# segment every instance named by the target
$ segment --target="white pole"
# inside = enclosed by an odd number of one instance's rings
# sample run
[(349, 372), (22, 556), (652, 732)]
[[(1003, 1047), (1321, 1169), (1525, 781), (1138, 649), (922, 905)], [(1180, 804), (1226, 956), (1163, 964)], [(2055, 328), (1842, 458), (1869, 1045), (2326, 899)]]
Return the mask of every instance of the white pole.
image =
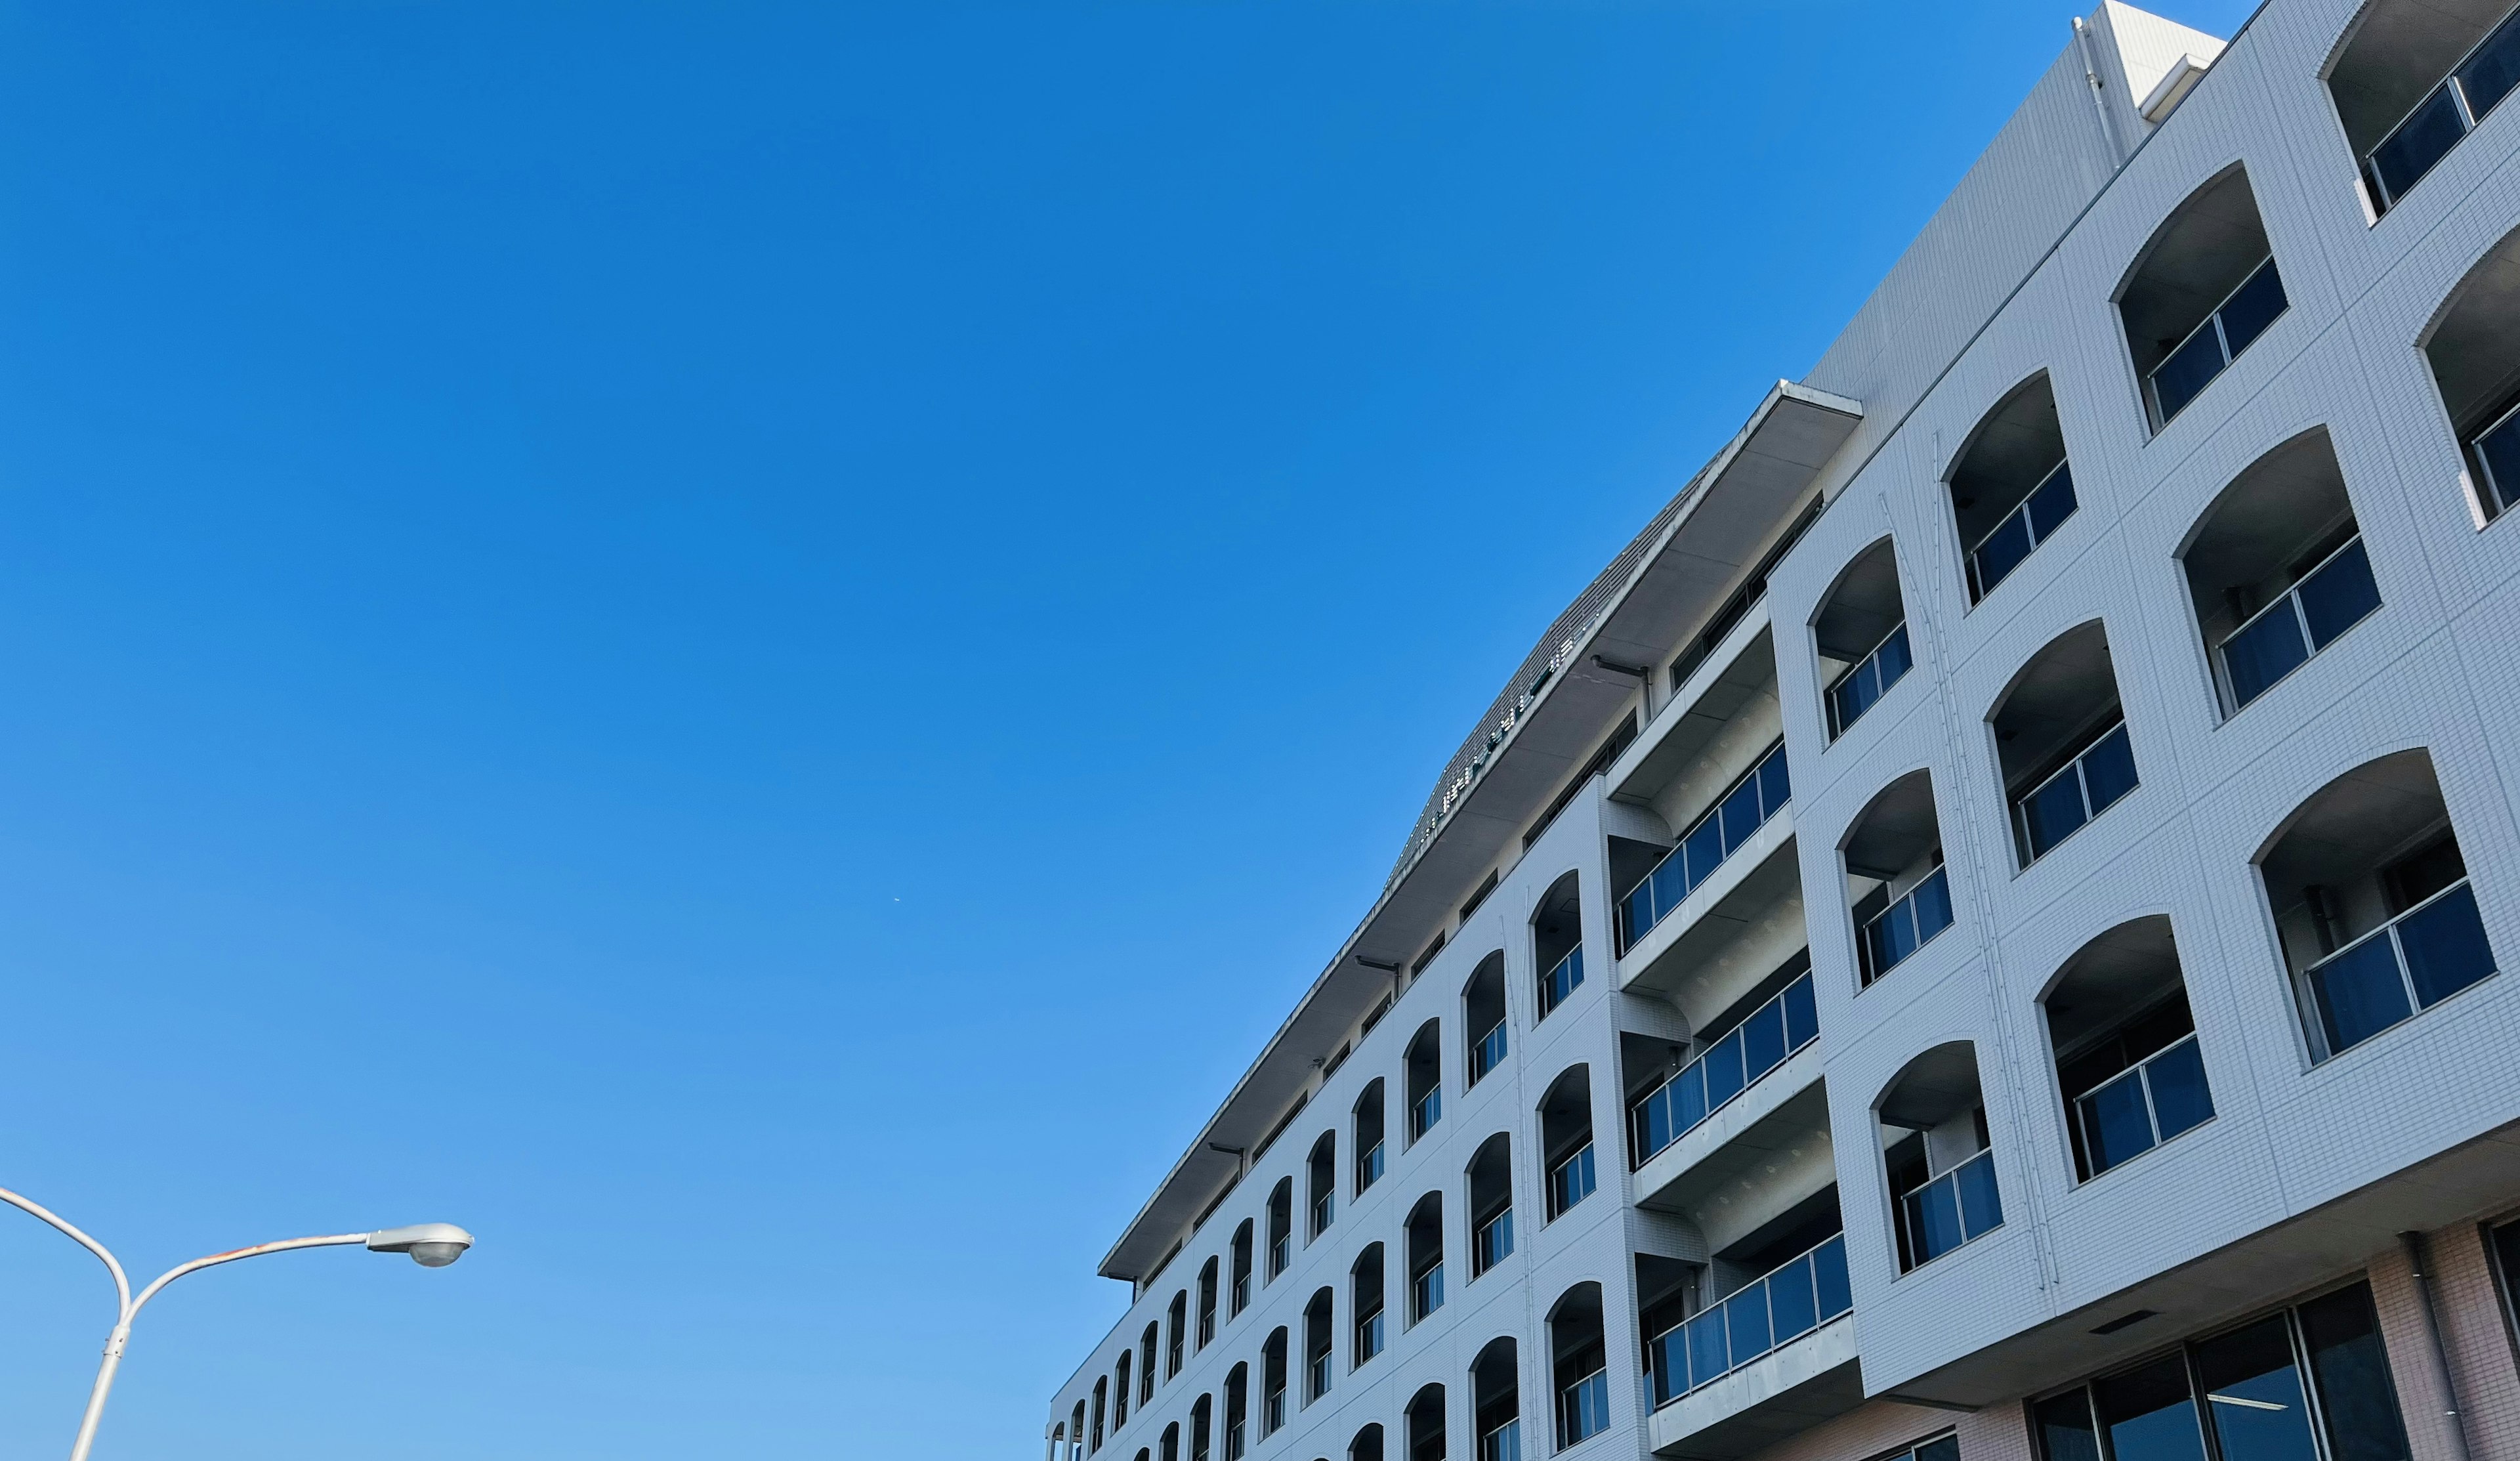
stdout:
[(260, 1256), (298, 1249), (366, 1243), (371, 1233), (333, 1235), (284, 1240), (212, 1255), (186, 1262), (161, 1274), (134, 1299), (121, 1265), (110, 1252), (85, 1233), (43, 1207), (12, 1191), (0, 1187), (0, 1200), (35, 1215), (84, 1246), (108, 1266), (117, 1289), (118, 1318), (105, 1345), (102, 1361), (70, 1455), (70, 1461), (86, 1461), (130, 1335), (132, 1324), (141, 1307), (174, 1279), (204, 1268)]

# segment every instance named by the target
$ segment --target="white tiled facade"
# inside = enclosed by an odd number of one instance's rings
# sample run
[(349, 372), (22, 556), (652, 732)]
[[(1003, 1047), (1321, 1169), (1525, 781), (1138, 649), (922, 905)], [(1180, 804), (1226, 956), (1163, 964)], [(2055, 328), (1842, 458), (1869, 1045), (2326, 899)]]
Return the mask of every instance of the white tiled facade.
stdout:
[[(2380, 212), (2370, 108), (2403, 114), (2500, 22), (2509, 0), (2272, 0), (2228, 45), (2113, 3), (2088, 18), (2006, 128), (1809, 377), (1784, 385), (1557, 626), (1452, 769), (1374, 909), (1102, 1265), (1137, 1301), (1054, 1397), (1045, 1431), (1053, 1461), (1296, 1461), (1557, 1454), (1875, 1461), (1947, 1437), (1964, 1461), (2085, 1461), (2042, 1417), (2056, 1395), (2354, 1283), (2367, 1286), (2405, 1458), (2520, 1458), (2520, 1373), (2495, 1233), (2520, 1205), (2520, 1007), (2519, 958), (2520, 534), (2467, 444), (2520, 388), (2520, 107), (2491, 109)], [(2182, 990), (2212, 1117), (2110, 1164), (2069, 1136), (2087, 1040), (2143, 1059), (2128, 1025)], [(1835, 1231), (1853, 1310), (1692, 1382), (1647, 1374), (1649, 1332), (1710, 1307)], [(2471, 895), (2483, 931), (2449, 994), (2351, 1043), (2324, 1031), (2305, 970), (2398, 913), (2406, 948)], [(2389, 1444), (2334, 1430), (2362, 1393), (2294, 1381), (2308, 1430), (2245, 1444), (2231, 1406), (2282, 1417), (2197, 1359), (2193, 1451), (2100, 1427), (2103, 1461), (2385, 1461)], [(2183, 333), (2237, 279), (2236, 166), (2287, 303), (2164, 424), (2147, 397), (2138, 316)], [(2000, 452), (2044, 375), (2076, 504), (2000, 582), (1974, 596), (1961, 533), (1982, 482), (2030, 480)], [(1631, 1105), (1673, 1066), (1707, 1058), (1762, 1000), (1807, 986), (1819, 1033), (1665, 1147), (1638, 1151)], [(2334, 543), (2358, 536), (2378, 602), (2242, 705), (2210, 643), (2301, 579), (2306, 627)], [(1791, 799), (1740, 821), (1732, 851), (1633, 937), (1617, 905), (1781, 737)], [(2116, 702), (2137, 784), (2026, 865), (2014, 803), (2109, 716)], [(1881, 872), (1903, 892), (1939, 845), (1951, 924), (1867, 983), (1854, 904)], [(1989, 1152), (2002, 1219), (1924, 1258), (1895, 1231), (1907, 1182), (1957, 1169)], [(1898, 619), (1914, 665), (1832, 739), (1833, 636)], [(1509, 1142), (1514, 1252), (1472, 1279), (1472, 1160), (1501, 1132)], [(1597, 1189), (1550, 1221), (1545, 1160), (1566, 1142), (1569, 1080), (1588, 1093)], [(1446, 1301), (1411, 1324), (1409, 1214), (1439, 1194)], [(1502, 956), (1507, 1057), (1473, 1083), (1471, 989)], [(1584, 979), (1544, 1017), (1543, 982), (1571, 875)], [(1354, 1265), (1381, 1245), (1386, 1340), (1359, 1361)], [(1412, 1141), (1409, 1046), (1432, 1024), (1441, 1119)], [(1354, 1109), (1381, 1081), (1382, 1172), (1359, 1191)], [(1306, 1308), (1329, 1292), (1328, 1390), (1307, 1399)], [(1333, 1220), (1309, 1236), (1308, 1156), (1330, 1136)], [(1270, 1276), (1270, 1197), (1292, 1184), (1290, 1263)], [(2216, 598), (2200, 576), (2256, 553), (2275, 571)], [(1284, 1423), (1267, 1427), (1270, 1338), (1284, 1329)], [(1581, 1428), (1570, 1443), (1560, 1390), (1598, 1362)], [(1232, 1304), (1235, 1233), (1251, 1222), (1249, 1303)], [(1218, 1262), (1214, 1338), (1197, 1342), (1200, 1274)], [(1564, 1357), (1597, 1304), (1600, 1358)], [(1189, 1315), (1178, 1373), (1166, 1362), (1175, 1299)]]

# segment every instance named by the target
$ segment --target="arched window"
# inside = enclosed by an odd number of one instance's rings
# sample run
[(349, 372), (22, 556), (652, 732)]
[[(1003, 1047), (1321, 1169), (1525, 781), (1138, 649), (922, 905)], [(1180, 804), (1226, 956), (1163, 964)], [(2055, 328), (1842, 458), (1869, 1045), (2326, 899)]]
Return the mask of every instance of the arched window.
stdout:
[(2454, 436), (2464, 449), (2480, 514), (2491, 521), (2520, 502), (2520, 229), (2498, 242), (2453, 288), (2421, 343)]
[(1428, 1019), (1411, 1038), (1405, 1056), (1408, 1102), (1408, 1136), (1412, 1144), (1426, 1134), (1442, 1118), (1441, 1045), (1440, 1022)]
[(1472, 1279), (1482, 1276), (1514, 1251), (1509, 1136), (1501, 1131), (1481, 1144), (1466, 1170), (1469, 1211), (1472, 1235)]
[(1407, 1461), (1446, 1461), (1446, 1425), (1444, 1389), (1441, 1385), (1430, 1384), (1421, 1388), (1412, 1397), (1405, 1410), (1407, 1433)]
[(1956, 456), (1947, 482), (1958, 536), (1963, 547), (1965, 575), (1972, 604), (1983, 599), (2063, 525), (2078, 506), (2052, 388), (2044, 370), (2014, 389), (1987, 414)]
[(2329, 782), (2293, 812), (2258, 855), (2258, 867), (2298, 998), (2312, 1058), (2319, 1062), (2361, 1043), (2492, 976), (2498, 968), (2428, 753), (2417, 748), (2374, 759)]
[(1198, 1303), (1195, 1347), (1201, 1350), (1214, 1340), (1216, 1334), (1219, 1276), (1217, 1259), (1212, 1256), (1201, 1267), (1197, 1280)]
[(2135, 370), (2140, 379), (2153, 430), (2160, 431), (2286, 311), (2288, 301), (2245, 169), (2236, 163), (2190, 195), (2155, 231), (2116, 297)]
[(1351, 1440), (1347, 1452), (1348, 1461), (1383, 1461), (1383, 1428), (1378, 1424), (1369, 1424), (1361, 1429)]
[(1570, 872), (1558, 879), (1542, 898), (1531, 919), (1537, 986), (1537, 1018), (1546, 1019), (1584, 982), (1579, 875)]
[(1168, 1308), (1168, 1332), (1166, 1369), (1166, 1380), (1179, 1375), (1184, 1362), (1186, 1322), (1187, 1318), (1187, 1291), (1177, 1291)]
[(1282, 1326), (1272, 1332), (1262, 1347), (1262, 1396), (1260, 1434), (1264, 1438), (1284, 1426), (1286, 1419), (1286, 1402), (1288, 1331)]
[(1913, 663), (1893, 542), (1885, 535), (1852, 560), (1823, 599), (1811, 626), (1823, 676), (1830, 739), (1841, 737), (1902, 680)]
[(1351, 1369), (1373, 1359), (1385, 1347), (1386, 1334), (1384, 1292), (1384, 1246), (1379, 1243), (1368, 1244), (1350, 1269), (1352, 1333)]
[(2374, 0), (2355, 22), (2353, 32), (2328, 72), (2328, 86), (2349, 145), (2360, 161), (2364, 192), (2375, 213), (2391, 208), (2520, 82), (2520, 24), (2504, 3), (2444, 5), (2423, 0)]
[(1088, 1454), (1098, 1453), (1102, 1443), (1105, 1424), (1108, 1381), (1099, 1377), (1095, 1383), (1092, 1393), (1092, 1417), (1088, 1447)]
[(1292, 1178), (1282, 1178), (1273, 1188), (1267, 1207), (1269, 1253), (1267, 1280), (1273, 1281), (1286, 1270), (1291, 1256)]
[(1167, 1425), (1161, 1435), (1159, 1445), (1159, 1461), (1181, 1461), (1181, 1430), (1178, 1421)]
[(1194, 1400), (1191, 1411), (1190, 1461), (1210, 1461), (1213, 1425), (1213, 1399), (1211, 1393), (1202, 1393)]
[(2158, 914), (2122, 924), (2083, 945), (2059, 972), (2043, 1001), (2078, 1178), (2085, 1181), (2212, 1119), (2214, 1110), (2169, 918)]
[(1087, 1402), (1080, 1398), (1074, 1407), (1069, 1430), (1069, 1454), (1071, 1458), (1080, 1458), (1085, 1454)]
[(1237, 1363), (1229, 1370), (1225, 1383), (1224, 1461), (1239, 1461), (1245, 1452), (1247, 1435), (1248, 1368), (1246, 1363)]
[(1308, 1219), (1307, 1242), (1317, 1239), (1330, 1227), (1334, 1219), (1336, 1181), (1335, 1133), (1325, 1131), (1317, 1140), (1308, 1156), (1307, 1170)]
[(1508, 1052), (1508, 1016), (1504, 977), (1504, 952), (1498, 949), (1482, 960), (1465, 985), (1462, 996), (1464, 1027), (1470, 1042), (1467, 1053), (1467, 1084), (1473, 1085), (1503, 1062)]
[(1304, 1403), (1308, 1405), (1329, 1392), (1332, 1376), (1333, 1330), (1332, 1326), (1333, 1297), (1330, 1289), (1324, 1287), (1316, 1292), (1307, 1304), (1304, 1314), (1304, 1334), (1306, 1376)]
[(2381, 600), (2327, 429), (2317, 427), (2260, 456), (2220, 492), (2190, 531), (2180, 556), (2224, 714), (2235, 714), (2380, 607)]
[(1847, 895), (1856, 934), (1862, 982), (1870, 985), (1953, 924), (1954, 913), (1929, 772), (1919, 769), (1899, 778), (1874, 797), (1853, 822), (1841, 846)]
[(1253, 1264), (1253, 1225), (1250, 1219), (1246, 1219), (1236, 1228), (1231, 1248), (1230, 1292), (1230, 1316), (1237, 1316), (1249, 1304)]
[(1385, 1084), (1379, 1076), (1367, 1083), (1352, 1109), (1354, 1166), (1353, 1178), (1354, 1190), (1360, 1196), (1384, 1174), (1385, 1168)]
[(2105, 624), (2095, 618), (2065, 632), (2039, 650), (2019, 671), (1989, 712), (2019, 863), (2024, 869), (2138, 787), (2137, 765), (2120, 700)]
[(1578, 1444), (1609, 1428), (1609, 1403), (1601, 1287), (1597, 1283), (1584, 1283), (1566, 1291), (1550, 1312), (1549, 1326), (1552, 1388), (1555, 1397), (1556, 1444), (1560, 1450)]
[(1050, 1461), (1064, 1461), (1064, 1449), (1067, 1443), (1067, 1427), (1061, 1423), (1053, 1426), (1050, 1438)]
[(1473, 1431), (1477, 1438), (1477, 1461), (1519, 1461), (1517, 1351), (1512, 1338), (1491, 1340), (1469, 1366), (1473, 1410)]
[(1428, 1192), (1413, 1207), (1406, 1224), (1406, 1249), (1410, 1287), (1409, 1322), (1413, 1325), (1426, 1318), (1444, 1303), (1444, 1249), (1441, 1192)]
[(1124, 1348), (1116, 1361), (1112, 1383), (1112, 1429), (1115, 1433), (1126, 1423), (1130, 1408), (1133, 1354)]
[(1157, 1321), (1149, 1320), (1142, 1334), (1138, 1402), (1141, 1407), (1150, 1402), (1155, 1389), (1159, 1341), (1159, 1326)]
[(1988, 1124), (1972, 1044), (1956, 1040), (1933, 1048), (1912, 1059), (1884, 1090), (1874, 1109), (1883, 1133), (1885, 1172), (1893, 1203), (1898, 1256), (1902, 1272), (1920, 1266), (2000, 1226), (2003, 1219)]
[(1596, 1191), (1596, 1179), (1589, 1066), (1577, 1065), (1560, 1073), (1544, 1094), (1539, 1108), (1545, 1171), (1548, 1219), (1553, 1221)]

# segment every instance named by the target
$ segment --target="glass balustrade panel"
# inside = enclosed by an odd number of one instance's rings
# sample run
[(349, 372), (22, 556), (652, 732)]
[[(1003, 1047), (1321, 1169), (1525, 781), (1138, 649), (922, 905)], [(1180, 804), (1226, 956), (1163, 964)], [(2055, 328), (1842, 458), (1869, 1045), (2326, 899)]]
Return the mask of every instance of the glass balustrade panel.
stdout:
[(2460, 883), (2402, 918), (2396, 929), (2417, 1003), (2425, 1008), (2475, 983), (2497, 971), (2470, 884)]
[(2313, 653), (2323, 649), (2381, 605), (2364, 547), (2359, 538), (2339, 550), (2296, 587)]

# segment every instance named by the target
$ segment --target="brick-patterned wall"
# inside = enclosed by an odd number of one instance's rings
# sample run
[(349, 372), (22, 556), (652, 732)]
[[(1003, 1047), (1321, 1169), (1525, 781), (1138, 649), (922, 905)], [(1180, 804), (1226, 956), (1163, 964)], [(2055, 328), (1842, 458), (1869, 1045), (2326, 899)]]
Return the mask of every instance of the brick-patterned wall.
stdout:
[(2014, 1401), (1993, 1406), (1958, 1418), (1958, 1433), (1961, 1461), (2033, 1461), (2034, 1454), (2025, 1402)]
[[(2425, 1246), (2434, 1271), (2434, 1295), (2446, 1350), (2464, 1416), (2464, 1433), (2473, 1461), (2520, 1461), (2520, 1377), (2480, 1229), (2467, 1224), (2428, 1233)], [(2372, 1257), (2368, 1274), (2416, 1461), (2451, 1461), (2455, 1455), (2432, 1360), (2419, 1300), (2406, 1256), (2394, 1247)]]
[[(1936, 1434), (1963, 1417), (1948, 1411), (1876, 1398), (1854, 1410), (1794, 1435), (1750, 1457), (1747, 1461), (1867, 1461)], [(1964, 1445), (1962, 1461), (1979, 1461)]]

